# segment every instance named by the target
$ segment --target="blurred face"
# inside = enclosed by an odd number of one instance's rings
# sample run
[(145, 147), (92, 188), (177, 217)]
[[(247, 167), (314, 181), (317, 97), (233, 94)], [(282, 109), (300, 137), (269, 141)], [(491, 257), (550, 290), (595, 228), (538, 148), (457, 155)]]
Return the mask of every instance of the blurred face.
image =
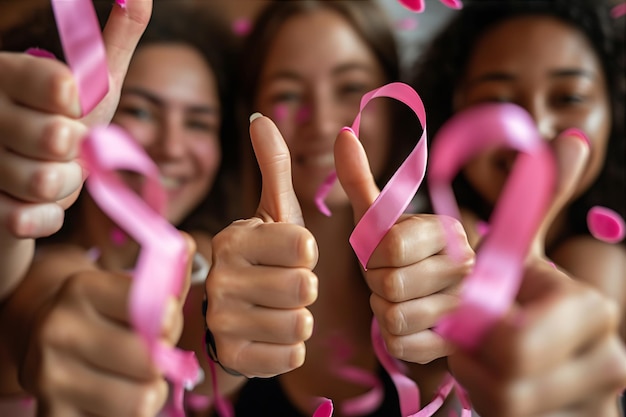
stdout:
[[(333, 147), (338, 132), (344, 126), (350, 126), (358, 112), (361, 95), (386, 83), (382, 68), (370, 49), (344, 18), (332, 11), (322, 9), (311, 13), (296, 16), (284, 24), (273, 41), (262, 69), (256, 103), (256, 108), (276, 122), (291, 151), (294, 188), (303, 206), (313, 202), (315, 191), (334, 168)], [(368, 154), (373, 173), (378, 176), (387, 160), (388, 148), (388, 129), (386, 113), (387, 103), (378, 99), (367, 106), (361, 125), (361, 139)], [(330, 205), (347, 203), (347, 198), (337, 183), (326, 201)]]
[[(489, 30), (476, 45), (468, 66), (465, 79), (456, 96), (457, 110), (482, 102), (495, 101), (513, 102), (525, 108), (534, 119), (543, 138), (549, 142), (565, 129), (572, 127), (579, 128), (589, 137), (591, 144), (591, 156), (575, 192), (575, 196), (586, 190), (597, 176), (602, 166), (606, 151), (611, 122), (610, 103), (601, 64), (585, 36), (576, 29), (551, 17), (529, 16), (515, 18), (502, 23)], [(464, 172), (470, 183), (490, 204), (495, 202), (509, 172), (514, 155), (511, 151), (494, 150), (483, 153), (468, 164)]]
[[(198, 52), (184, 45), (159, 45), (142, 46), (134, 56), (124, 83), (119, 108), (112, 122), (122, 126), (139, 142), (158, 166), (162, 183), (167, 193), (167, 206), (166, 217), (172, 224), (178, 224), (195, 208), (204, 197), (213, 183), (221, 158), (219, 131), (221, 119), (217, 86), (211, 69)], [(137, 188), (136, 179), (127, 177), (133, 187)]]

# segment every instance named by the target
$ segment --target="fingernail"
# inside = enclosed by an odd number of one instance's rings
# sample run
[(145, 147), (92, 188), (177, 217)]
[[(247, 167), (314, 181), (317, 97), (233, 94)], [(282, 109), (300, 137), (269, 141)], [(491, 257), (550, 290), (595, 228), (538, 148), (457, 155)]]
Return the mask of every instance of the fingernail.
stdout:
[(354, 135), (355, 137), (356, 135), (354, 131), (351, 127), (345, 126), (341, 128), (340, 133), (346, 131), (347, 131)]
[(249, 119), (251, 124), (254, 120), (255, 120), (263, 116), (260, 112), (256, 112), (252, 114)]
[(590, 141), (586, 134), (581, 130), (577, 128), (569, 128), (562, 132), (560, 136), (572, 136), (580, 139), (585, 142), (588, 147), (592, 146), (591, 145)]

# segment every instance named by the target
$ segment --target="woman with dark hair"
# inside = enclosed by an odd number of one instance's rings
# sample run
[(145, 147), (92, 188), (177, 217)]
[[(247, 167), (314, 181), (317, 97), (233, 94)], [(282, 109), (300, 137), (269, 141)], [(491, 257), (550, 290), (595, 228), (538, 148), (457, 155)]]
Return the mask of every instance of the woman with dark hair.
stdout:
[[(487, 102), (512, 102), (526, 109), (534, 119), (543, 138), (550, 142), (559, 162), (558, 194), (536, 240), (533, 256), (550, 259), (571, 277), (592, 284), (619, 307), (618, 319), (622, 340), (626, 342), (626, 249), (624, 243), (606, 243), (593, 237), (588, 227), (587, 214), (594, 206), (608, 207), (625, 219), (626, 215), (626, 139), (625, 124), (626, 77), (623, 26), (609, 15), (611, 7), (608, 1), (585, 0), (503, 1), (464, 1), (464, 7), (434, 39), (415, 65), (411, 83), (423, 99), (428, 112), (429, 136), (435, 142), (440, 127), (458, 111)], [(488, 219), (508, 175), (514, 154), (505, 150), (490, 150), (471, 160), (456, 178), (454, 187), (462, 212), (464, 225), (473, 248), (480, 244), (479, 225)], [(568, 128), (578, 128), (589, 140), (585, 145), (573, 138), (561, 135)], [(584, 415), (615, 415), (614, 405), (603, 412), (590, 412)]]
[[(75, 204), (67, 211), (65, 224), (58, 234), (37, 241), (37, 256), (24, 281), (7, 301), (2, 320), (3, 334), (14, 341), (6, 347), (22, 377), (23, 386), (37, 399), (38, 406), (52, 413), (91, 413), (97, 415), (132, 415), (143, 406), (145, 413), (158, 407), (167, 397), (163, 377), (151, 367), (140, 337), (129, 324), (125, 304), (129, 289), (128, 270), (134, 266), (141, 247), (116, 226), (97, 206), (87, 190), (83, 190)], [(156, 1), (150, 22), (139, 42), (121, 87), (120, 99), (112, 120), (140, 144), (156, 165), (166, 194), (165, 219), (194, 238), (198, 253), (211, 260), (210, 237), (235, 218), (237, 190), (237, 139), (234, 132), (232, 104), (234, 94), (232, 75), (236, 50), (232, 34), (225, 24), (202, 8)], [(180, 346), (188, 350), (196, 349), (202, 365), (207, 365), (202, 344), (203, 323), (201, 309), (204, 288), (193, 284), (186, 300), (174, 300), (165, 319), (163, 335), (168, 344), (175, 343), (183, 332)], [(55, 36), (38, 37), (46, 27), (54, 33), (51, 10), (45, 9), (30, 21), (4, 35), (4, 47), (21, 52), (30, 46), (44, 48), (62, 58)], [(19, 302), (24, 295), (35, 290), (45, 296), (28, 303)], [(106, 346), (66, 343), (70, 340), (104, 340)], [(122, 172), (122, 177), (132, 189), (138, 187), (138, 177)], [(55, 378), (71, 369), (78, 377), (59, 383)], [(209, 379), (195, 389), (197, 394), (210, 395)], [(54, 356), (66, 358), (63, 363), (35, 360)], [(124, 387), (128, 387), (125, 399), (115, 398)], [(107, 354), (98, 359), (99, 353), (125, 351), (126, 355)], [(60, 344), (55, 337), (60, 331), (67, 336)], [(97, 8), (107, 10), (112, 6), (99, 3)], [(186, 315), (182, 329), (182, 303)]]
[[(248, 205), (253, 217), (232, 223), (212, 240), (214, 261), (206, 285), (209, 352), (225, 373), (239, 373), (252, 378), (224, 391), (234, 398), (236, 415), (311, 415), (322, 396), (334, 400), (336, 416), (350, 415), (356, 400), (370, 400), (370, 406), (358, 409), (358, 415), (389, 416), (400, 415), (396, 391), (375, 356), (370, 337), (371, 318), (375, 316), (390, 354), (406, 362), (406, 375), (419, 386), (421, 406), (444, 399), (439, 416), (460, 409), (455, 395), (444, 396), (438, 389), (452, 364), (453, 374), (468, 388), (479, 412), (487, 416), (544, 415), (559, 411), (571, 416), (608, 412), (626, 375), (623, 347), (616, 345), (615, 312), (593, 288), (571, 280), (544, 261), (528, 264), (522, 286), (523, 302), (512, 307), (527, 314), (523, 323), (506, 316), (480, 347), (476, 356), (465, 354), (432, 329), (440, 318), (458, 305), (461, 280), (473, 266), (473, 254), (460, 223), (456, 228), (464, 257), (460, 265), (448, 256), (438, 215), (404, 215), (390, 230), (373, 253), (365, 272), (361, 269), (348, 242), (355, 223), (379, 194), (378, 190), (403, 157), (419, 135), (406, 136), (406, 119), (390, 108), (394, 103), (379, 98), (364, 110), (359, 143), (346, 126), (350, 126), (357, 115), (362, 94), (395, 80), (398, 74), (395, 54), (391, 54), (391, 31), (374, 4), (366, 1), (302, 1), (279, 2), (267, 8), (258, 18), (244, 47), (241, 86), (243, 116), (250, 115), (251, 148), (243, 167), (250, 194), (258, 196)], [(325, 218), (315, 203), (317, 192), (335, 166), (341, 186), (334, 184), (325, 201), (333, 215)], [(375, 402), (371, 384), (345, 377), (347, 367), (380, 378), (385, 394)], [(600, 355), (571, 358), (582, 342)], [(578, 377), (565, 381), (549, 373), (555, 368)], [(612, 372), (596, 373), (597, 366), (609, 367)], [(505, 376), (492, 383), (491, 374)], [(535, 349), (535, 341), (542, 340), (540, 351)], [(399, 130), (394, 118), (404, 123)], [(571, 407), (581, 401), (585, 407)], [(427, 106), (429, 119), (434, 110)], [(593, 379), (584, 376), (595, 371)]]

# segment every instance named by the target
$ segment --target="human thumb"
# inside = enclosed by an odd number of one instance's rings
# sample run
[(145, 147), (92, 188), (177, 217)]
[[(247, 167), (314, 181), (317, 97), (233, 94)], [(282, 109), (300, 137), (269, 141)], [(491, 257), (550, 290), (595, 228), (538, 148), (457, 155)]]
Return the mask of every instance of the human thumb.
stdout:
[(334, 152), (335, 162), (338, 179), (342, 187), (348, 196), (353, 208), (355, 224), (360, 220), (381, 192), (375, 182), (371, 172), (368, 159), (364, 149), (361, 143), (351, 129), (346, 127), (342, 129), (339, 133), (335, 143)]
[(119, 101), (121, 87), (137, 45), (150, 19), (152, 11), (152, 0), (126, 0), (117, 2), (124, 6), (114, 5), (113, 6), (103, 31), (102, 36), (106, 52), (109, 74), (109, 91), (107, 95), (90, 114), (82, 120), (89, 126), (108, 123), (112, 118)]
[(590, 154), (589, 140), (583, 132), (577, 129), (567, 129), (557, 136), (550, 144), (556, 159), (556, 176), (555, 187), (552, 200), (547, 209), (542, 226), (544, 231), (548, 228), (555, 218), (574, 196), (577, 186), (581, 179)]
[(293, 187), (291, 169), (291, 158), (289, 150), (283, 138), (275, 124), (268, 118), (258, 113), (254, 113), (250, 118), (250, 135), (252, 144), (262, 176), (262, 191), (259, 205), (257, 211), (257, 216), (266, 222), (284, 222), (304, 225), (301, 208)]

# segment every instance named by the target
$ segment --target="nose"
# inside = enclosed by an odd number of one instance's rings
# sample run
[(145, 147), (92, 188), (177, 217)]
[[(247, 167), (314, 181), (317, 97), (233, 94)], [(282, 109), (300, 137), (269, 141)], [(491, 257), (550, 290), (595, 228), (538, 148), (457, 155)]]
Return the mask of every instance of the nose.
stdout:
[[(334, 100), (331, 93), (324, 92), (320, 92), (311, 100), (310, 107), (310, 118), (309, 122), (316, 137), (320, 139), (325, 139), (330, 141), (334, 141), (340, 129), (344, 126), (349, 126), (353, 120), (346, 116), (346, 112), (339, 103)], [(356, 108), (354, 113), (353, 118), (356, 114)]]
[(544, 103), (541, 99), (537, 98), (521, 104), (523, 105), (534, 120), (540, 135), (545, 141), (550, 141), (554, 139), (558, 133), (557, 120), (554, 114), (550, 111), (550, 107)]
[(154, 147), (155, 159), (175, 159), (181, 157), (185, 153), (184, 120), (182, 114), (172, 112), (174, 113), (168, 113), (162, 120), (159, 131), (157, 133), (157, 140)]

